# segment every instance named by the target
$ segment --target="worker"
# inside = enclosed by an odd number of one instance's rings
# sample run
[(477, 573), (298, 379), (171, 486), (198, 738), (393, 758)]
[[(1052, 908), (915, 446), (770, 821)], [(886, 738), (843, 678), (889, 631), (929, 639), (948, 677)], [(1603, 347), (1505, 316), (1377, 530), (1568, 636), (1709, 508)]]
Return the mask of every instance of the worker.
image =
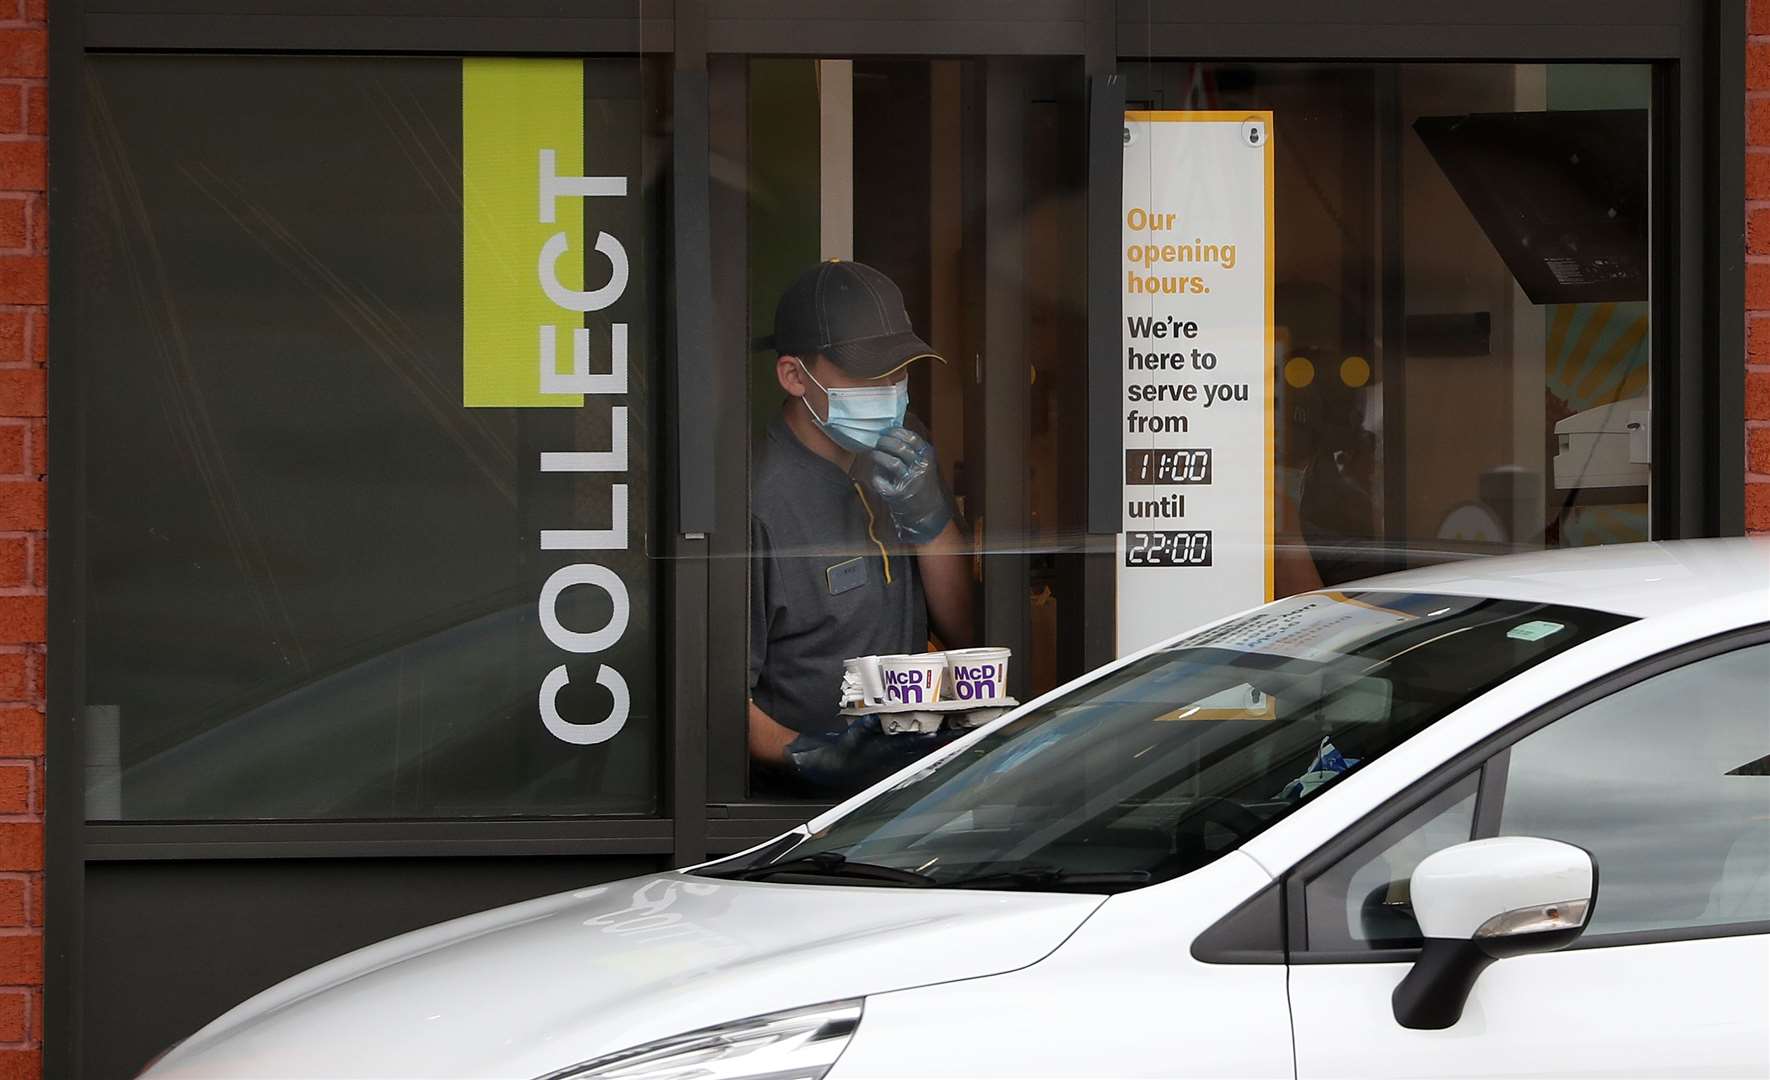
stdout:
[(752, 551), (749, 668), (748, 744), (759, 786), (790, 795), (837, 798), (853, 792), (933, 749), (943, 735), (886, 735), (875, 716), (857, 719), (840, 714), (839, 698), (845, 658), (926, 651), (931, 634), (946, 648), (972, 644), (972, 588), (969, 551), (928, 434), (908, 413), (908, 368), (919, 360), (943, 361), (912, 329), (900, 291), (885, 274), (860, 262), (831, 260), (806, 271), (781, 295), (769, 344), (776, 355), (774, 373), (785, 398), (769, 426), (751, 490)]

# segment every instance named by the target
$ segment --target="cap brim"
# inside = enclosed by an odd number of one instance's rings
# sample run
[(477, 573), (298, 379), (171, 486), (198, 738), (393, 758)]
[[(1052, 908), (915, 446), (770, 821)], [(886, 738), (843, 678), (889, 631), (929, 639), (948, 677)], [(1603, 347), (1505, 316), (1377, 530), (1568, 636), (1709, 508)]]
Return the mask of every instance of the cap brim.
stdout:
[(871, 379), (884, 377), (919, 359), (930, 358), (945, 363), (944, 359), (916, 334), (906, 332), (856, 340), (824, 347), (820, 352), (850, 376)]

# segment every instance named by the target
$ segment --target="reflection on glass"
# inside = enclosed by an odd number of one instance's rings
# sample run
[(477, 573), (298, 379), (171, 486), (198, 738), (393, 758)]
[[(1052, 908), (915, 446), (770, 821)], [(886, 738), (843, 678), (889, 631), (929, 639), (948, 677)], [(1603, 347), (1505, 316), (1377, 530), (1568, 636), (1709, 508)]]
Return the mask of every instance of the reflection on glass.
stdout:
[(1191, 637), (1046, 703), (876, 796), (815, 834), (719, 870), (740, 876), (940, 886), (1115, 891), (1177, 876), (1207, 864), (1273, 824), (1346, 775), (1501, 681), (1627, 620), (1617, 616), (1549, 605), (1415, 594), (1366, 593), (1350, 599), (1320, 593), (1292, 598)]
[(1419, 928), (1411, 906), (1411, 876), (1420, 861), (1434, 852), (1470, 839), (1474, 823), (1477, 775), (1468, 776), (1386, 829), (1305, 886), (1309, 949), (1313, 952), (1414, 947), (1419, 944)]
[(1200, 64), (1160, 62), (1128, 66), (1128, 108), (1273, 111), (1276, 160), (1277, 516), (1279, 594), (1459, 555), (1647, 539), (1650, 325), (1648, 288), (1650, 68), (1644, 65)]
[(1770, 920), (1770, 674), (1770, 646), (1760, 645), (1693, 663), (1607, 697), (1527, 737), (1512, 748), (1501, 822), (1501, 834), (1540, 836), (1575, 844), (1591, 851), (1600, 870), (1599, 890), (1587, 935)]
[[(498, 208), (464, 203), (464, 62), (453, 59), (108, 56), (89, 59), (77, 234), (82, 265), (80, 363), (85, 374), (85, 727), (92, 758), (87, 808), (94, 819), (357, 818), (651, 813), (657, 805), (658, 683), (652, 547), (654, 403), (661, 263), (649, 249), (662, 230), (658, 128), (667, 80), (634, 62), (542, 60), (537, 71), (568, 130), (584, 129), (584, 169), (627, 178), (626, 194), (596, 199), (588, 220), (632, 251), (625, 288), (604, 310), (560, 317), (591, 329), (596, 369), (606, 371), (613, 323), (625, 324), (630, 360), (624, 395), (589, 395), (583, 407), (465, 407), (464, 242), (469, 228), (498, 228)], [(619, 643), (590, 655), (562, 650), (542, 628), (538, 600), (555, 570), (586, 561), (614, 569), (627, 588)], [(560, 714), (588, 719), (612, 715), (603, 672), (619, 671), (629, 699), (626, 725), (600, 746), (572, 745), (548, 733), (537, 703), (548, 674), (561, 664), (571, 683), (557, 695)], [(602, 552), (547, 550), (541, 531), (610, 529), (615, 481), (625, 482), (627, 532)], [(617, 617), (612, 592), (573, 586), (556, 606), (561, 625), (587, 634)], [(605, 451), (624, 448), (624, 473), (542, 473), (543, 451)], [(533, 219), (536, 156), (510, 163), (523, 215)], [(558, 259), (561, 281), (607, 281), (607, 259), (585, 247), (583, 272)], [(531, 256), (507, 284), (513, 297), (541, 295)], [(513, 361), (532, 388), (537, 374), (532, 328)]]
[[(1082, 611), (1079, 554), (1067, 555), (1085, 504), (1082, 401), (1085, 262), (1082, 258), (1079, 67), (1074, 61), (755, 59), (745, 62), (749, 117), (745, 193), (750, 338), (751, 528), (748, 731), (755, 797), (836, 800), (945, 741), (890, 736), (837, 711), (845, 658), (988, 645), (1012, 649), (1009, 682), (1036, 693), (1081, 670), (1079, 638), (1059, 629), (1059, 602)], [(861, 264), (887, 281), (876, 290), (884, 307), (902, 311), (919, 345), (888, 372), (853, 364), (854, 346), (799, 357), (778, 338), (778, 313), (795, 280), (829, 259)], [(830, 453), (820, 433), (833, 403), (870, 382), (902, 384), (908, 399), (903, 422), (946, 501), (951, 525), (932, 541), (903, 526), (912, 515), (880, 495), (871, 452)], [(984, 603), (985, 581), (1013, 600), (990, 613)], [(819, 315), (831, 340), (846, 332), (840, 314)]]

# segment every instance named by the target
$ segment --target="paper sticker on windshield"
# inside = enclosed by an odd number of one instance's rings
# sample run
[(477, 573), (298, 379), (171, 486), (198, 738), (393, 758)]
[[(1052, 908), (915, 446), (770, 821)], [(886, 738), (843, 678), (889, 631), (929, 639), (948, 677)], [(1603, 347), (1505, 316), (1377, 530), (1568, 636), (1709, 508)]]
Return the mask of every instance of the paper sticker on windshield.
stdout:
[(1314, 593), (1289, 598), (1182, 640), (1180, 646), (1218, 648), (1261, 653), (1311, 661), (1323, 661), (1342, 654), (1345, 648), (1368, 639), (1379, 631), (1412, 622), (1417, 616), (1367, 603), (1338, 593)]
[(1242, 720), (1270, 721), (1277, 717), (1275, 698), (1246, 683), (1202, 698), (1195, 702), (1178, 707), (1153, 718), (1155, 722)]
[(1564, 624), (1541, 620), (1522, 623), (1507, 632), (1507, 638), (1528, 642), (1534, 642), (1552, 635), (1566, 628)]

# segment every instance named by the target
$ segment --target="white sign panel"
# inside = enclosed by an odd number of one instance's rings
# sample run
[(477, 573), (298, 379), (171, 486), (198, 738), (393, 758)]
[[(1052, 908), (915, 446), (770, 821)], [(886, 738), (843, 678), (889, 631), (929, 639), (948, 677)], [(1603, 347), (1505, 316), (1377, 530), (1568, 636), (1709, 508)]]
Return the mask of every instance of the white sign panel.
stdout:
[(1123, 531), (1118, 538), (1117, 647), (1121, 655), (1213, 618), (1262, 602), (1271, 596), (1273, 338), (1272, 333), (1272, 118), (1270, 112), (1130, 112), (1126, 114), (1122, 233), (1123, 242), (1122, 413), (1124, 454)]

